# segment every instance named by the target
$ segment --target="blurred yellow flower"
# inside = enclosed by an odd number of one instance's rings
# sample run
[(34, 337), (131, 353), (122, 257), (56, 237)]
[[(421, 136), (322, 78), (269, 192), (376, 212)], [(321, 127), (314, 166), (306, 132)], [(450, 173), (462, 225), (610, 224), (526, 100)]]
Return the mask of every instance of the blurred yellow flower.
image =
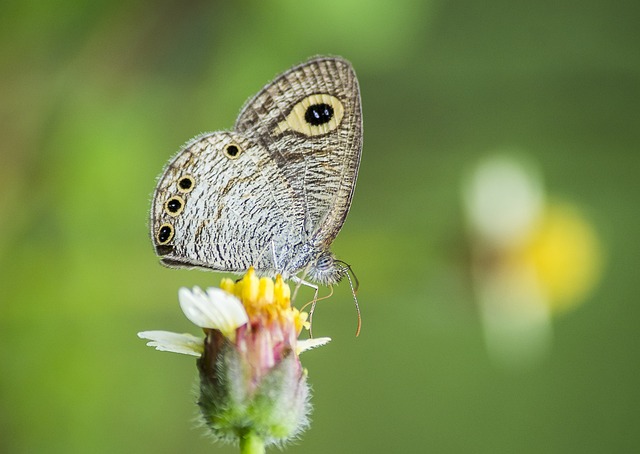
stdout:
[(601, 268), (601, 255), (599, 241), (592, 226), (575, 207), (566, 204), (549, 206), (538, 223), (522, 252), (521, 261), (532, 264), (540, 286), (546, 294), (548, 303), (552, 312), (562, 312), (574, 307), (582, 302), (598, 281)]

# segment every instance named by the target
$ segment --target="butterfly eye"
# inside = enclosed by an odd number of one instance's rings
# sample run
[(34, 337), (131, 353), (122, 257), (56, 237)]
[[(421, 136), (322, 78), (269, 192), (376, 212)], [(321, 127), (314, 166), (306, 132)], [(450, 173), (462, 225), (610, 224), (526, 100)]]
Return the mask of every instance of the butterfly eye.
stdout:
[(327, 94), (315, 94), (307, 97), (298, 102), (284, 120), (279, 123), (273, 131), (272, 135), (276, 135), (289, 131), (293, 131), (301, 133), (308, 136), (315, 136), (328, 133), (336, 129), (340, 124), (344, 115), (344, 107), (341, 101), (334, 96)]
[(187, 193), (191, 191), (194, 188), (195, 184), (195, 180), (189, 175), (185, 175), (178, 180), (178, 189), (180, 192)]
[(241, 153), (241, 151), (242, 151), (238, 145), (234, 144), (228, 144), (224, 149), (224, 154), (230, 159), (237, 159)]
[(177, 216), (183, 211), (185, 202), (180, 196), (174, 196), (167, 200), (164, 207), (166, 212), (171, 216)]
[(174, 230), (171, 224), (163, 224), (159, 229), (157, 235), (157, 240), (159, 245), (163, 245), (169, 243), (173, 239), (174, 235)]

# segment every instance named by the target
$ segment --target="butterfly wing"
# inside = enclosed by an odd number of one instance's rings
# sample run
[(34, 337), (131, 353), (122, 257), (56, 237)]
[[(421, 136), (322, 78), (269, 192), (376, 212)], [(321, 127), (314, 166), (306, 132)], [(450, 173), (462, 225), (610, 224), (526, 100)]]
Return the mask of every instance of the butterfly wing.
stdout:
[(238, 118), (235, 127), (236, 131), (250, 137), (266, 149), (302, 203), (304, 215), (304, 239), (314, 254), (327, 250), (341, 228), (351, 205), (360, 161), (362, 145), (362, 115), (358, 81), (350, 63), (342, 58), (317, 57), (287, 71), (270, 83), (245, 105)]
[(200, 267), (224, 271), (243, 272), (251, 266), (262, 272), (268, 273), (279, 268), (278, 260), (285, 261), (292, 252), (285, 238), (300, 237), (303, 229), (304, 211), (301, 202), (265, 148), (240, 134), (229, 132), (216, 132), (199, 137), (190, 142), (167, 166), (159, 181), (154, 195), (151, 216), (152, 237), (158, 254), (165, 265), (180, 267)]

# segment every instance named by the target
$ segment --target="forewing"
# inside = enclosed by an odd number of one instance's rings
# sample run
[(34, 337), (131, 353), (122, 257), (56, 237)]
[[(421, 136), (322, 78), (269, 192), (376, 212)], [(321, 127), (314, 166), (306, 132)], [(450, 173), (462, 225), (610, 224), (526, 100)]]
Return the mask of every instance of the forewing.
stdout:
[(291, 69), (278, 77), (247, 103), (241, 112), (235, 126), (237, 131), (250, 137), (265, 148), (271, 156), (302, 203), (304, 212), (304, 233), (306, 242), (313, 248), (319, 250), (327, 249), (340, 230), (350, 207), (358, 171), (362, 146), (362, 116), (358, 81), (350, 63), (341, 58), (319, 57)]

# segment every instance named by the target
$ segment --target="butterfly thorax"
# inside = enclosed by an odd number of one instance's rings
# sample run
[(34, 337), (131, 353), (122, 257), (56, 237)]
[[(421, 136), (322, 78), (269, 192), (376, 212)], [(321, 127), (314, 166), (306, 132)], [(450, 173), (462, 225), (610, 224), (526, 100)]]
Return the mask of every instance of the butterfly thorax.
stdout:
[[(319, 252), (318, 248), (313, 246), (309, 243), (300, 244), (289, 252), (295, 252), (289, 260), (277, 261), (275, 267), (262, 270), (256, 267), (256, 273), (263, 275), (273, 277), (278, 274), (282, 275), (286, 280), (297, 274), (301, 278), (306, 281), (310, 281), (317, 284), (330, 286), (339, 282), (347, 272), (348, 266), (336, 258), (336, 257), (330, 250), (326, 250)], [(285, 257), (281, 255), (280, 258)]]

